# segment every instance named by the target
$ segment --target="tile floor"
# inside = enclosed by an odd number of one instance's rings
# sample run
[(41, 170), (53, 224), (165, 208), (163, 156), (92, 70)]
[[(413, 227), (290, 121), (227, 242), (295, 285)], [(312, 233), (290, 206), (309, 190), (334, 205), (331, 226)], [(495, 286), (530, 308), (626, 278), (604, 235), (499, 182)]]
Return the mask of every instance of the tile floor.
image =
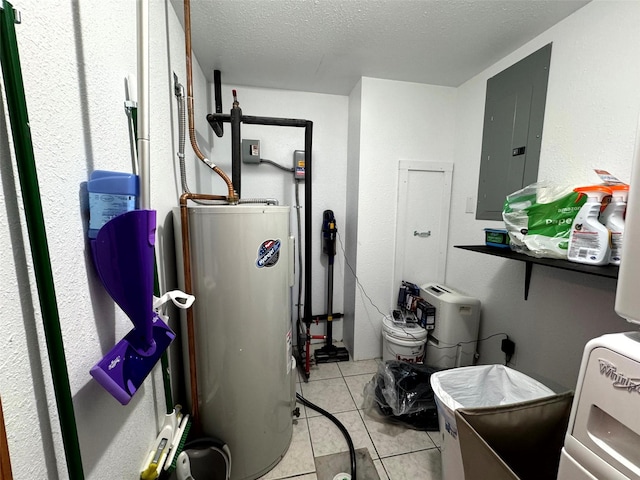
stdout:
[[(297, 389), (308, 400), (333, 414), (349, 431), (356, 449), (367, 448), (373, 460), (381, 480), (441, 480), (440, 445), (440, 432), (422, 432), (383, 422), (366, 414), (362, 407), (364, 387), (372, 378), (381, 360), (367, 360), (355, 362), (326, 363), (311, 367), (309, 381), (303, 382), (299, 373)], [(302, 415), (294, 422), (292, 442), (286, 455), (262, 480), (317, 480), (314, 458), (348, 450), (344, 437), (331, 421), (317, 412), (298, 403)]]

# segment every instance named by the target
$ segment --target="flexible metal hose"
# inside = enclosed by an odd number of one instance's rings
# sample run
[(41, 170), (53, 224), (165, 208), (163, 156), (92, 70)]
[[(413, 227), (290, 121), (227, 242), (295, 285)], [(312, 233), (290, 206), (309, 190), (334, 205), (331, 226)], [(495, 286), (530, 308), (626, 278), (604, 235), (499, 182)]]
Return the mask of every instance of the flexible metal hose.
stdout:
[[(185, 141), (186, 137), (185, 133), (186, 127), (186, 119), (184, 95), (184, 87), (176, 81), (175, 88), (175, 92), (177, 101), (178, 115), (179, 135), (178, 150), (177, 154), (179, 161), (180, 176), (182, 189), (182, 193), (191, 193), (188, 187), (186, 175), (185, 156)], [(177, 77), (173, 77), (177, 80)]]
[(269, 205), (278, 205), (279, 203), (280, 202), (276, 199), (272, 198), (246, 198), (242, 199), (239, 199), (238, 202), (240, 204), (261, 204), (263, 203)]

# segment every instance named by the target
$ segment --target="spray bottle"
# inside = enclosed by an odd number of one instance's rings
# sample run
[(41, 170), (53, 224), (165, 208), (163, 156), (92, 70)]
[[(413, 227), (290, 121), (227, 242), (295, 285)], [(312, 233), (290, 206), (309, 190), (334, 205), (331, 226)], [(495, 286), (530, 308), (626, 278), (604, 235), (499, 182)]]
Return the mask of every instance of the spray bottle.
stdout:
[(625, 184), (610, 185), (609, 187), (612, 191), (612, 197), (611, 201), (606, 207), (600, 216), (600, 221), (609, 229), (611, 237), (611, 250), (609, 263), (615, 265), (620, 265), (621, 253), (625, 221), (624, 217), (626, 209), (629, 186)]
[(587, 196), (587, 200), (574, 219), (570, 234), (568, 249), (568, 260), (579, 263), (594, 265), (603, 265), (609, 263), (610, 249), (610, 231), (599, 220), (603, 198), (613, 195), (609, 186), (595, 185), (597, 186), (580, 187), (573, 190)]

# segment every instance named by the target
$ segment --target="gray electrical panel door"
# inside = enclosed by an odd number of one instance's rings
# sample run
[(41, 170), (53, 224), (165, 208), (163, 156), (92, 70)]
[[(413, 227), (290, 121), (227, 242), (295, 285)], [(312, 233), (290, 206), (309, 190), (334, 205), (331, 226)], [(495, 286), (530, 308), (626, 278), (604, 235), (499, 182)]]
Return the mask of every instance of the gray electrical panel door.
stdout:
[(480, 172), (476, 214), (476, 219), (489, 220), (502, 220), (502, 211), (506, 196), (537, 180), (551, 50), (551, 43), (488, 80), (487, 86)]

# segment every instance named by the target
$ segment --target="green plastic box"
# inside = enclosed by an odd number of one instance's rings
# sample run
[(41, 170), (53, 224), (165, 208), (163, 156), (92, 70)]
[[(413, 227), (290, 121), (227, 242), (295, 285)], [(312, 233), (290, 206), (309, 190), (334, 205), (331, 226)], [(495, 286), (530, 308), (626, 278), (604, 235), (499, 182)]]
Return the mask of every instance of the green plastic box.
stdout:
[(504, 229), (497, 229), (485, 228), (485, 242), (487, 246), (497, 247), (502, 248), (509, 248), (509, 238), (508, 231)]

